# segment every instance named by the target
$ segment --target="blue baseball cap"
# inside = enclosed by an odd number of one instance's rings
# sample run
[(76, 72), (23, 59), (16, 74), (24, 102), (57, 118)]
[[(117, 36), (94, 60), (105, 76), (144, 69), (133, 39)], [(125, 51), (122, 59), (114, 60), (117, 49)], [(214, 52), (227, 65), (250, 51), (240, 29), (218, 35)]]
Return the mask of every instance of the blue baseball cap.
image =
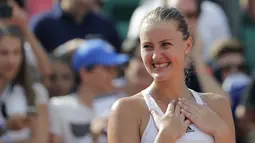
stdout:
[(98, 39), (93, 39), (91, 40), (87, 40), (76, 49), (72, 56), (72, 64), (73, 68), (75, 71), (79, 71), (82, 68), (87, 68), (90, 66), (100, 65), (107, 66), (118, 66), (128, 62), (129, 58), (127, 55), (123, 54), (119, 54), (115, 52), (113, 46), (112, 46), (108, 43), (105, 41)]

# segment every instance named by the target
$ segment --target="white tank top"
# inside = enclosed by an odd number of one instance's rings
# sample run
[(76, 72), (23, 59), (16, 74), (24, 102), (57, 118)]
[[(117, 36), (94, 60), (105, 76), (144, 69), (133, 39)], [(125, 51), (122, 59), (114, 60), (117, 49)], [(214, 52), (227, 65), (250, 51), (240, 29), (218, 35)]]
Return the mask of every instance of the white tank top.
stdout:
[[(191, 124), (188, 128), (186, 132), (181, 138), (176, 141), (176, 143), (214, 143), (214, 138), (211, 136), (205, 133), (195, 126), (196, 125)], [(158, 131), (152, 115), (150, 115), (150, 118), (147, 126), (143, 134), (141, 139), (141, 143), (154, 143), (154, 141), (158, 133)], [(164, 114), (158, 105), (152, 97), (147, 90), (143, 90), (142, 93), (143, 94), (147, 105), (150, 111), (153, 109), (158, 112), (160, 116), (164, 115)], [(195, 99), (197, 103), (202, 105), (203, 103), (203, 102), (199, 94), (196, 92), (190, 89), (191, 92)]]

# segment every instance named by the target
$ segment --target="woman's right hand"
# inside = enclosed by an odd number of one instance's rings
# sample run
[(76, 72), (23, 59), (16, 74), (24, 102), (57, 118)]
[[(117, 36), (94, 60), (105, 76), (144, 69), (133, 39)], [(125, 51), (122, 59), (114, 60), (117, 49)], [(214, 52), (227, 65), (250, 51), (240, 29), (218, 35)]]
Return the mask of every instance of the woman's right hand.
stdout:
[(175, 141), (185, 134), (186, 131), (191, 122), (189, 121), (191, 120), (185, 120), (185, 116), (181, 113), (181, 109), (179, 105), (176, 104), (176, 101), (171, 101), (169, 104), (165, 113), (163, 116), (161, 116), (154, 110), (151, 111), (151, 113), (153, 117), (160, 134), (157, 138), (162, 138), (158, 140), (162, 140), (167, 141), (169, 142), (170, 140)]

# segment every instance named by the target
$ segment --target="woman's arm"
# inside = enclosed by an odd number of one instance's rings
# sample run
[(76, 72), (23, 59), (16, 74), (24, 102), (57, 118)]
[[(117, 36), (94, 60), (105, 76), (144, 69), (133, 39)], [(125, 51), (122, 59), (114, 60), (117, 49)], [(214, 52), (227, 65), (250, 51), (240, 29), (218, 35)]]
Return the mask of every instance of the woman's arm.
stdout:
[(133, 100), (129, 98), (123, 98), (118, 101), (114, 104), (112, 108), (112, 112), (109, 119), (108, 128), (108, 142), (111, 143), (140, 143), (139, 123), (139, 119), (137, 115), (139, 115), (139, 110), (136, 108), (138, 107), (134, 100)]
[(49, 141), (49, 115), (48, 110), (49, 110), (48, 106), (49, 96), (47, 90), (43, 85), (39, 83), (35, 83), (33, 86), (36, 96), (36, 106), (37, 116), (29, 115), (28, 116), (32, 117), (31, 129), (32, 137), (30, 142), (28, 143), (48, 143)]
[(47, 76), (51, 74), (51, 68), (49, 60), (46, 52), (41, 46), (39, 42), (35, 36), (28, 28), (29, 27), (25, 27), (24, 29), (23, 27), (23, 32), (26, 40), (31, 46), (31, 48), (32, 50), (35, 55), (36, 59), (39, 69), (40, 73), (44, 76)]
[(44, 76), (50, 75), (51, 74), (51, 70), (50, 63), (48, 59), (47, 53), (44, 51), (39, 42), (33, 33), (29, 30), (28, 23), (28, 18), (24, 10), (17, 5), (14, 1), (10, 1), (10, 3), (12, 6), (13, 10), (13, 14), (12, 18), (8, 19), (8, 21), (6, 21), (6, 24), (13, 24), (18, 25), (21, 29), (24, 35), (25, 40), (30, 44), (34, 54), (37, 59), (38, 67), (39, 65), (39, 70), (43, 75)]
[(218, 114), (224, 122), (224, 124), (223, 125), (219, 127), (219, 129), (215, 134), (215, 139), (216, 143), (234, 143), (235, 141), (235, 130), (233, 118), (229, 101), (224, 97), (219, 95), (212, 94), (208, 94), (204, 96), (202, 96), (210, 108)]
[(38, 115), (35, 126), (37, 126), (33, 128), (35, 128), (35, 134), (34, 138), (36, 142), (37, 143), (48, 143), (49, 141), (49, 123), (48, 118), (49, 120), (48, 115), (48, 105), (42, 104), (37, 106), (38, 114)]

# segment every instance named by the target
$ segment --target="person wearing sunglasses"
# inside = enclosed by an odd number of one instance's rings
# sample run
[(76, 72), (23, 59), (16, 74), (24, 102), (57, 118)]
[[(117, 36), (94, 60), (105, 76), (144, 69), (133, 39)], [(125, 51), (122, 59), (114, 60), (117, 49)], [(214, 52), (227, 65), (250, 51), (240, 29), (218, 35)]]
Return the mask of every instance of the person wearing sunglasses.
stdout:
[(215, 76), (222, 85), (223, 89), (228, 92), (231, 96), (232, 104), (232, 109), (233, 115), (234, 115), (236, 108), (239, 104), (244, 91), (246, 87), (250, 82), (250, 77), (248, 76), (248, 72), (246, 62), (244, 57), (243, 48), (239, 41), (235, 40), (224, 40), (216, 42), (213, 46), (212, 55), (213, 62), (214, 61), (215, 62), (214, 73)]
[(235, 40), (223, 40), (215, 42), (215, 43), (212, 48), (213, 49), (211, 55), (212, 55), (212, 59), (214, 62), (216, 66), (214, 71), (219, 81), (222, 82), (230, 75), (236, 73), (241, 73), (246, 74), (247, 72), (247, 67), (245, 63), (245, 60), (243, 52), (243, 48), (239, 41)]

